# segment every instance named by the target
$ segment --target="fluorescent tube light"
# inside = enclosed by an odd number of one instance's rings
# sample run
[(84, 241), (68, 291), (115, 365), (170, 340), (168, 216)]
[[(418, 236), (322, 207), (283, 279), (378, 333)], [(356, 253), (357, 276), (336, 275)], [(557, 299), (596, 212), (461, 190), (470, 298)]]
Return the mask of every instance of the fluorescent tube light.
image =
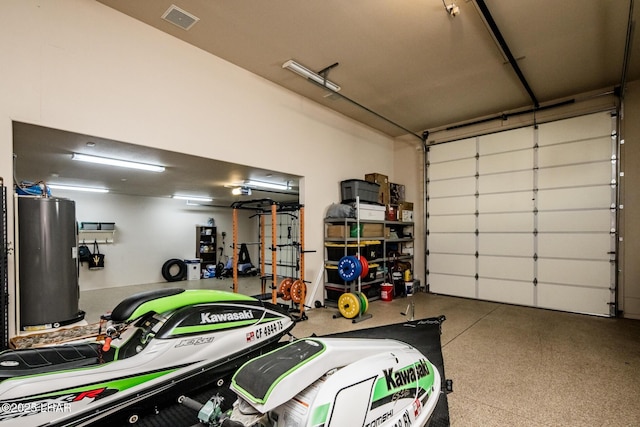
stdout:
[(282, 66), (282, 68), (285, 68), (320, 85), (333, 91), (336, 92), (340, 91), (340, 86), (328, 80), (324, 77), (314, 72), (292, 60), (287, 60)]
[(246, 187), (237, 187), (232, 189), (232, 195), (244, 195), (248, 196), (252, 194), (252, 190), (250, 188)]
[(251, 180), (244, 181), (244, 185), (252, 187), (272, 189), (281, 190), (289, 190), (290, 188), (289, 183), (276, 183), (266, 182)]
[(108, 193), (109, 191), (108, 189), (104, 188), (85, 187), (81, 186), (75, 186), (55, 184), (46, 184), (48, 188), (62, 190), (78, 191), (89, 192), (104, 193)]
[(196, 196), (175, 195), (172, 196), (174, 199), (191, 201), (198, 202), (210, 202), (214, 199), (211, 198)]
[(160, 166), (142, 163), (95, 156), (76, 153), (72, 153), (72, 159), (86, 162), (121, 167), (136, 169), (154, 172), (162, 172), (166, 169), (162, 166)]

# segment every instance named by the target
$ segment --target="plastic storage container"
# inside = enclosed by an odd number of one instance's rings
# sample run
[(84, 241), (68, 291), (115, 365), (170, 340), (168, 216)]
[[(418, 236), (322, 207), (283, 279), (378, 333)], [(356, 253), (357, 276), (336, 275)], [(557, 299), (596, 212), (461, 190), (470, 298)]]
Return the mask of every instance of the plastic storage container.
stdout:
[(366, 181), (364, 180), (353, 179), (349, 180), (341, 181), (341, 187), (342, 203), (355, 202), (358, 196), (361, 202), (378, 203), (378, 196), (380, 185), (376, 183)]

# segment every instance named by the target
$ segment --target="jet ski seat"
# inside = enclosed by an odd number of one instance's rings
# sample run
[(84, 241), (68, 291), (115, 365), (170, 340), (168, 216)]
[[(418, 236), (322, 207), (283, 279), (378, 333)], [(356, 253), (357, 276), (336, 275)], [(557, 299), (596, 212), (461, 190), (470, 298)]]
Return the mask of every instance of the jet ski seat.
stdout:
[(147, 302), (160, 298), (175, 295), (184, 292), (185, 290), (181, 288), (167, 288), (165, 289), (161, 289), (149, 291), (141, 292), (130, 296), (121, 301), (113, 310), (109, 317), (112, 320), (116, 322), (126, 322), (139, 306)]
[[(62, 345), (32, 349), (6, 350), (0, 353), (0, 381), (17, 376), (32, 375), (61, 370), (72, 369), (94, 365), (107, 361), (99, 343), (82, 343), (84, 344)], [(114, 357), (109, 357), (109, 361)]]

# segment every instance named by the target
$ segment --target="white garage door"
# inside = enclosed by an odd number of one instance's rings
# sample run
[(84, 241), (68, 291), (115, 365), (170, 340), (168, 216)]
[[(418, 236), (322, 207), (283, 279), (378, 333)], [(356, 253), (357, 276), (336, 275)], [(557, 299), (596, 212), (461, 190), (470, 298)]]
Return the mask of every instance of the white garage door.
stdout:
[(610, 316), (614, 312), (615, 286), (617, 141), (615, 116), (607, 112), (557, 121), (530, 127), (475, 137), (429, 147), (427, 173), (427, 280), (430, 292), (553, 309)]

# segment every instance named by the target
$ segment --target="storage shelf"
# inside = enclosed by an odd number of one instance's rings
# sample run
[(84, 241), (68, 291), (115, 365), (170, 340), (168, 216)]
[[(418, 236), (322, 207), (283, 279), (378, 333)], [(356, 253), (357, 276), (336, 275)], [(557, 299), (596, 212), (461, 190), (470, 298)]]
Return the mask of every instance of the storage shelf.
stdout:
[(78, 229), (78, 240), (79, 244), (90, 244), (95, 242), (99, 244), (110, 244), (115, 243), (115, 230), (94, 230)]
[[(382, 246), (382, 256), (371, 259), (367, 258), (369, 264), (378, 264), (378, 272), (384, 271), (389, 263), (396, 261), (413, 263), (414, 257), (413, 253), (408, 254), (401, 251), (407, 247), (414, 242), (414, 237), (367, 236), (350, 237), (350, 227), (357, 224), (382, 224), (386, 233), (389, 228), (400, 235), (413, 234), (414, 222), (346, 218), (325, 218), (324, 242), (332, 245), (325, 245), (325, 277), (324, 284), (328, 300), (337, 300), (336, 296), (342, 293), (357, 289), (359, 282), (346, 282), (342, 284), (329, 281), (329, 270), (334, 274), (333, 269), (340, 263), (336, 259), (335, 252), (332, 256), (328, 249), (335, 250), (338, 245), (343, 246), (346, 254), (348, 246), (353, 252), (353, 244), (372, 241), (379, 241)], [(379, 299), (379, 288), (386, 279), (385, 276), (369, 281), (360, 281), (359, 286), (362, 291), (370, 300)], [(327, 237), (328, 225), (345, 225), (342, 231), (345, 235), (341, 237)], [(401, 252), (398, 256), (388, 256), (388, 250)], [(362, 247), (357, 247), (358, 253), (361, 253)], [(327, 265), (334, 267), (328, 270)]]

